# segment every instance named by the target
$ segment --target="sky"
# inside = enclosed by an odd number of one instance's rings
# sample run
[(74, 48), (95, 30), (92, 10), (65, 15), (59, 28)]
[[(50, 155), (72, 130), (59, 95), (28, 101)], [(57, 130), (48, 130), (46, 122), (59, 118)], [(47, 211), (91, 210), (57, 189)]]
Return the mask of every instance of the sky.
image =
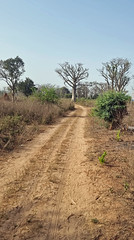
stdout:
[[(89, 69), (89, 78), (85, 81), (93, 81), (104, 82), (103, 78), (97, 70), (102, 68), (102, 63), (108, 62), (114, 58), (127, 58), (132, 64), (130, 71), (130, 76), (134, 74), (134, 0), (0, 0), (0, 59), (4, 60), (18, 56), (25, 62), (25, 73), (22, 77), (23, 81), (27, 77), (33, 80), (35, 84), (43, 85), (48, 83), (57, 86), (64, 86), (64, 82), (55, 71), (61, 63), (68, 62), (71, 64), (82, 63), (84, 67)], [(134, 87), (134, 82), (132, 79), (128, 87), (129, 92), (132, 93), (132, 87)], [(0, 89), (7, 86), (5, 82), (0, 81)]]

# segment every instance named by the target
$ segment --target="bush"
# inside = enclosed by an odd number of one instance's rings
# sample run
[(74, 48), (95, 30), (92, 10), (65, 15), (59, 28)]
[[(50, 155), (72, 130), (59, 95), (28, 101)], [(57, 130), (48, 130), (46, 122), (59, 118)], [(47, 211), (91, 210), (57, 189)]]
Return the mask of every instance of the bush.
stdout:
[(43, 87), (40, 89), (34, 92), (34, 96), (43, 103), (46, 102), (53, 103), (57, 103), (58, 99), (58, 96), (54, 87), (44, 87), (46, 86)]
[(1, 119), (0, 120), (0, 148), (12, 149), (13, 147), (16, 143), (19, 135), (23, 132), (24, 128), (24, 124), (20, 116), (16, 115), (14, 116), (7, 116)]
[(93, 114), (103, 119), (111, 124), (111, 128), (115, 128), (120, 125), (125, 114), (126, 116), (127, 112), (127, 103), (130, 98), (129, 96), (122, 92), (108, 91), (99, 96), (96, 101), (96, 106), (93, 110)]
[(69, 110), (74, 110), (75, 108), (74, 102), (73, 102), (69, 99), (67, 99), (63, 98), (59, 100), (58, 105), (63, 113), (64, 116), (64, 112), (68, 111)]
[(12, 149), (19, 144), (29, 138), (29, 134), (30, 136), (35, 133), (32, 130), (36, 125), (37, 129), (39, 125), (45, 124), (49, 124), (53, 123), (56, 119), (57, 118), (61, 116), (64, 116), (66, 111), (75, 109), (74, 108), (74, 103), (73, 103), (68, 99), (62, 99), (56, 104), (45, 102), (44, 104), (36, 99), (31, 97), (29, 98), (23, 99), (17, 102), (13, 103), (9, 101), (0, 100), (0, 152), (2, 148), (3, 149), (11, 150)]

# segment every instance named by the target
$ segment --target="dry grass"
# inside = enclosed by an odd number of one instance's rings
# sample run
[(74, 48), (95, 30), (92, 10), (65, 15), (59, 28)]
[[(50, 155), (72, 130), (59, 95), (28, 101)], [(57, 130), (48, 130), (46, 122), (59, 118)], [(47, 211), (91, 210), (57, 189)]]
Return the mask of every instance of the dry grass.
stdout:
[(94, 107), (96, 99), (95, 101), (95, 99), (91, 99), (79, 98), (81, 99), (77, 99), (77, 103), (83, 106), (90, 107)]
[[(95, 194), (97, 193), (94, 206), (94, 212), (98, 212), (96, 216), (100, 222), (105, 223), (105, 227), (101, 226), (101, 232), (105, 235), (105, 239), (133, 239), (134, 233), (133, 231), (134, 227), (133, 214), (134, 206), (133, 202), (134, 194), (134, 170), (133, 172), (134, 164), (134, 132), (126, 130), (121, 130), (119, 140), (117, 137), (118, 130), (110, 130), (105, 127), (101, 121), (101, 125), (94, 117), (87, 118), (86, 135), (89, 139), (89, 148), (87, 154), (88, 159), (91, 171), (90, 172), (93, 188)], [(129, 126), (134, 126), (134, 105), (129, 103), (128, 108), (129, 113), (124, 120), (123, 123)], [(101, 165), (99, 161), (99, 157), (105, 152), (103, 151), (107, 151), (106, 162)], [(99, 229), (99, 224), (95, 227)]]
[(123, 121), (123, 123), (127, 126), (125, 127), (132, 126), (134, 127), (134, 102), (130, 102), (132, 103), (129, 103), (127, 107), (128, 113), (127, 117), (126, 115)]
[[(31, 135), (31, 131), (36, 128), (37, 130), (39, 125), (46, 124), (50, 124), (54, 122), (58, 117), (63, 116), (64, 116), (66, 111), (71, 110), (73, 110), (74, 106), (68, 99), (62, 100), (57, 104), (47, 103), (43, 104), (36, 100), (30, 99), (24, 99), (13, 103), (9, 101), (0, 100), (0, 139), (1, 137), (0, 144), (0, 149), (13, 149), (15, 145), (17, 145), (25, 139), (25, 135), (27, 139), (28, 137), (28, 129), (29, 131), (29, 135)], [(29, 125), (31, 127), (26, 127)]]

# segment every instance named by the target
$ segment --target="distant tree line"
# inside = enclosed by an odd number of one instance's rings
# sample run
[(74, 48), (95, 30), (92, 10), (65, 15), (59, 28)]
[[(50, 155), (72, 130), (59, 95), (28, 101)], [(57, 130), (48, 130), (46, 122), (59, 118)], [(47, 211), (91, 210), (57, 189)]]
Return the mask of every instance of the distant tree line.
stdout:
[[(66, 86), (59, 88), (60, 87), (47, 86), (48, 89), (55, 88), (55, 93), (60, 97), (65, 97), (70, 98), (71, 96), (73, 101), (76, 101), (76, 98), (96, 98), (99, 94), (104, 92), (108, 90), (113, 90), (117, 92), (125, 91), (128, 84), (132, 78), (129, 76), (129, 72), (131, 64), (127, 59), (119, 58), (115, 58), (108, 62), (102, 64), (102, 68), (98, 70), (101, 74), (104, 79), (104, 82), (95, 82), (97, 81), (89, 82), (85, 81), (83, 84), (82, 80), (88, 79), (89, 73), (89, 69), (83, 67), (83, 64), (79, 63), (72, 65), (67, 62), (58, 65), (61, 66), (55, 70), (58, 75), (63, 79), (64, 83), (72, 88), (72, 94)], [(20, 80), (24, 72), (25, 72), (23, 60), (18, 56), (14, 58), (10, 58), (6, 60), (0, 60), (0, 79), (6, 82), (10, 91), (11, 91), (13, 102), (15, 99), (15, 94), (19, 91), (23, 93), (27, 97), (37, 91), (39, 92), (40, 90), (28, 76), (25, 80)], [(46, 95), (47, 90), (44, 91)], [(46, 85), (45, 88), (46, 89)]]

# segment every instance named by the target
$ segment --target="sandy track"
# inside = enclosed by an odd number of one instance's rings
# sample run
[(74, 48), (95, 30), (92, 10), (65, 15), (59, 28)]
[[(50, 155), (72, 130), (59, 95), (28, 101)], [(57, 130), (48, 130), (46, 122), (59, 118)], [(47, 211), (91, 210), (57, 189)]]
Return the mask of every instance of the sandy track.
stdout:
[(33, 141), (29, 143), (20, 150), (13, 153), (7, 161), (3, 162), (1, 166), (0, 185), (1, 190), (0, 199), (1, 204), (0, 223), (0, 240), (6, 240), (35, 239), (39, 240), (64, 239), (89, 239), (87, 212), (89, 195), (88, 191), (87, 168), (86, 154), (87, 148), (86, 141), (84, 137), (85, 122), (87, 115), (87, 109), (82, 107), (77, 107), (76, 111), (65, 118), (58, 124), (52, 127), (48, 127), (47, 131), (41, 134)]

